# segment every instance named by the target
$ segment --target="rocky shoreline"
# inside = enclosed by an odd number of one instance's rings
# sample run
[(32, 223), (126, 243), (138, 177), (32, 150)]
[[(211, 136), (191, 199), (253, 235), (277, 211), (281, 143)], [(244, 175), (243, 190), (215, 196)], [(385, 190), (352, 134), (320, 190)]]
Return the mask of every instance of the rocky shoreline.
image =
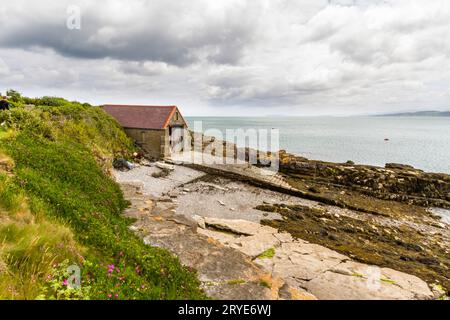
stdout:
[(450, 208), (450, 175), (438, 173), (427, 173), (408, 165), (396, 164), (392, 163), (386, 164), (385, 168), (365, 165), (355, 165), (352, 161), (342, 164), (311, 160), (280, 151), (280, 169), (282, 172), (300, 179), (313, 180), (318, 184), (327, 185), (333, 185), (359, 192), (366, 195), (385, 200), (393, 200), (426, 207), (433, 206), (444, 208)]
[[(174, 169), (164, 175), (157, 174), (161, 169), (150, 163), (127, 172), (116, 171), (115, 176), (123, 186), (131, 182), (139, 186), (141, 195), (151, 196), (153, 207), (144, 210), (134, 209), (134, 215), (140, 217), (135, 229), (149, 244), (165, 247), (181, 258), (182, 262), (198, 271), (207, 293), (216, 298), (234, 298), (307, 299), (433, 299), (445, 297), (449, 289), (449, 260), (450, 228), (421, 205), (446, 207), (448, 182), (446, 175), (424, 174), (409, 167), (397, 168), (379, 168), (346, 164), (331, 164), (307, 160), (282, 153), (280, 165), (283, 187), (277, 188), (272, 184), (244, 174), (233, 166), (188, 168), (182, 165), (173, 165)], [(223, 250), (233, 250), (242, 254), (251, 266), (240, 280), (238, 271), (225, 280), (214, 281), (202, 261), (218, 266), (224, 263)], [(194, 260), (188, 242), (205, 240), (215, 244), (214, 250), (217, 261), (210, 261), (208, 250)], [(155, 224), (166, 220), (175, 221), (181, 218), (188, 222), (190, 235), (186, 238), (175, 227), (152, 233)], [(382, 178), (377, 175), (394, 172), (395, 178), (412, 174), (416, 179), (405, 179), (394, 189), (395, 182), (386, 183), (386, 188), (363, 188)], [(370, 266), (381, 272), (373, 292), (367, 288), (367, 282), (371, 281)], [(271, 232), (248, 232), (238, 226), (266, 225)], [(160, 206), (166, 208), (165, 215), (153, 216)], [(405, 198), (413, 184), (421, 186), (414, 189), (414, 196)], [(428, 194), (434, 194), (433, 202), (424, 202)], [(395, 194), (399, 196), (386, 201), (386, 194)], [(338, 176), (346, 176), (339, 185), (336, 180)], [(253, 274), (265, 275), (257, 281)], [(270, 290), (261, 292), (261, 286)], [(326, 172), (316, 174), (317, 170)], [(434, 187), (422, 187), (426, 184)]]
[[(279, 160), (279, 168), (280, 172), (295, 178), (311, 181), (318, 185), (333, 186), (358, 192), (358, 193), (384, 200), (392, 200), (425, 207), (436, 207), (450, 209), (450, 174), (440, 173), (429, 173), (405, 164), (387, 163), (384, 168), (375, 166), (356, 164), (350, 160), (345, 163), (336, 163), (314, 160), (288, 153), (284, 150), (280, 150), (276, 156)], [(210, 137), (197, 133), (191, 132), (192, 148), (196, 139), (202, 141), (202, 152), (206, 151), (215, 156), (238, 158), (238, 156), (243, 157), (242, 161), (248, 161), (252, 156), (256, 158), (257, 166), (267, 166), (270, 161), (271, 153), (247, 148), (238, 148), (235, 144)], [(311, 187), (309, 191), (315, 192), (315, 188)]]
[(446, 209), (450, 208), (450, 174), (427, 173), (407, 165), (395, 164), (386, 164), (385, 168), (363, 165), (355, 165), (351, 161), (342, 164), (311, 160), (280, 152), (280, 170), (290, 185), (300, 190), (314, 194), (329, 201), (333, 201), (343, 207), (351, 208), (357, 214), (349, 217), (343, 216), (334, 216), (324, 210), (312, 211), (303, 207), (291, 207), (280, 204), (260, 209), (275, 212), (282, 212), (285, 218), (283, 221), (267, 221), (266, 224), (288, 232), (297, 237), (317, 243), (352, 257), (361, 262), (382, 266), (388, 266), (398, 270), (417, 275), (429, 283), (433, 283), (443, 288), (448, 294), (450, 287), (450, 253), (449, 249), (450, 240), (449, 225), (429, 209), (434, 207)]

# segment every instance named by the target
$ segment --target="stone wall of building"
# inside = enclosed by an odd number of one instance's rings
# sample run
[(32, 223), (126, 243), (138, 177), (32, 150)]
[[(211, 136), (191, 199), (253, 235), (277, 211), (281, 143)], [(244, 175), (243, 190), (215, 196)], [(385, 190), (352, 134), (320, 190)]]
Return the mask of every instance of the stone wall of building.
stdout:
[(136, 129), (125, 129), (125, 131), (131, 138), (135, 140), (138, 145), (144, 150), (147, 156), (152, 158), (159, 159), (164, 157), (169, 154), (168, 130), (164, 129), (160, 130)]

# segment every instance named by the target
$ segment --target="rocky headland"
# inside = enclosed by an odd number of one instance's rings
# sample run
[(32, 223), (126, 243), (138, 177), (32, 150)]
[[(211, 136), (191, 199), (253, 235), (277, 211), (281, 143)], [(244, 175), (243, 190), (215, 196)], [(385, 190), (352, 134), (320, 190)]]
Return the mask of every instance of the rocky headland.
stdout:
[[(280, 170), (291, 177), (306, 181), (312, 181), (316, 185), (342, 188), (358, 192), (362, 194), (385, 200), (392, 200), (427, 207), (433, 206), (445, 208), (450, 208), (450, 175), (441, 173), (427, 173), (408, 165), (391, 163), (386, 164), (384, 168), (365, 165), (356, 165), (351, 161), (342, 164), (311, 160), (280, 151)], [(314, 187), (310, 188), (314, 192)]]

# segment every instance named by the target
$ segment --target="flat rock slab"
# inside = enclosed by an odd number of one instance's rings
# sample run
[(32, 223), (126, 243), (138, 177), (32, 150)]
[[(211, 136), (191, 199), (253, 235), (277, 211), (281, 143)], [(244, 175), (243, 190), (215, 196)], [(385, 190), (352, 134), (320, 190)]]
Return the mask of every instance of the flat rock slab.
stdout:
[[(348, 281), (346, 285), (351, 287), (353, 291), (353, 299), (356, 299), (356, 295), (360, 295), (360, 299), (367, 299), (367, 295), (375, 299), (429, 299), (433, 298), (433, 294), (426, 283), (417, 277), (388, 268), (381, 268), (351, 261), (347, 261), (329, 270), (330, 274), (323, 274), (305, 286), (317, 286), (321, 281), (333, 279), (331, 283), (338, 283), (342, 275), (347, 276), (346, 281)], [(324, 296), (332, 298), (333, 296), (329, 293)]]
[[(256, 264), (276, 278), (281, 278), (291, 288), (307, 292), (320, 299), (348, 299), (352, 300), (361, 299), (386, 299), (390, 300), (399, 299), (432, 299), (434, 295), (425, 282), (415, 276), (387, 268), (381, 268), (352, 261), (349, 257), (338, 253), (325, 247), (299, 239), (294, 239), (286, 233), (279, 233), (273, 228), (265, 228), (255, 223), (242, 220), (228, 220), (213, 218), (203, 218), (205, 228), (212, 227), (234, 233), (225, 233), (221, 231), (198, 229), (199, 232), (215, 239), (225, 245), (238, 250), (253, 259)], [(273, 249), (273, 256), (259, 255), (269, 249)]]
[(278, 233), (277, 229), (267, 226), (262, 226), (261, 224), (241, 219), (233, 219), (235, 220), (206, 217), (205, 216), (204, 222), (207, 227), (211, 227), (240, 235), (248, 235), (248, 236), (266, 233), (271, 234)]
[[(417, 277), (387, 268), (380, 268), (356, 262), (347, 257), (327, 248), (299, 239), (294, 239), (288, 234), (279, 232), (274, 228), (260, 225), (258, 219), (250, 221), (243, 219), (227, 219), (222, 216), (208, 216), (207, 212), (200, 212), (190, 209), (197, 208), (213, 213), (215, 208), (232, 212), (231, 208), (233, 195), (241, 193), (240, 189), (235, 190), (230, 199), (223, 197), (229, 186), (208, 185), (206, 189), (199, 188), (207, 194), (209, 190), (214, 195), (211, 199), (216, 207), (211, 208), (203, 203), (195, 207), (183, 206), (183, 197), (188, 197), (192, 202), (205, 194), (195, 194), (198, 184), (184, 186), (178, 202), (168, 197), (160, 201), (151, 195), (147, 177), (144, 182), (138, 181), (134, 187), (123, 183), (122, 187), (127, 197), (132, 203), (132, 207), (126, 211), (127, 216), (134, 217), (137, 221), (131, 228), (144, 239), (147, 244), (167, 249), (179, 257), (182, 264), (196, 269), (200, 280), (206, 293), (213, 298), (222, 299), (308, 299), (316, 297), (320, 299), (432, 299), (434, 296), (426, 283)], [(197, 175), (184, 172), (180, 180), (173, 179), (165, 186), (168, 193), (175, 186), (180, 186)], [(250, 193), (256, 198), (246, 204), (248, 206), (260, 203), (262, 199), (253, 188)], [(151, 178), (159, 181), (151, 183), (152, 188), (159, 189), (161, 185), (161, 179)], [(124, 181), (133, 182), (133, 178), (121, 176)], [(260, 255), (269, 249), (273, 249), (270, 254)], [(138, 175), (137, 168), (128, 172)], [(221, 198), (224, 205), (218, 202)], [(187, 212), (179, 212), (187, 208)], [(179, 166), (175, 166), (175, 173)]]
[[(177, 197), (179, 205), (177, 209), (178, 213), (188, 216), (197, 215), (205, 217), (210, 217), (226, 219), (241, 219), (258, 223), (263, 219), (282, 219), (281, 215), (273, 212), (263, 212), (254, 208), (265, 203), (279, 203), (309, 205), (317, 204), (311, 201), (269, 190), (263, 189), (240, 182), (217, 177), (211, 181), (206, 181), (198, 180), (179, 188)], [(190, 192), (182, 192), (186, 187)]]
[(232, 247), (237, 249), (252, 258), (256, 258), (268, 250), (276, 247), (280, 245), (280, 241), (270, 233), (261, 233), (246, 237), (242, 237), (237, 240)]
[(155, 197), (160, 197), (164, 194), (169, 192), (175, 188), (205, 175), (205, 173), (182, 166), (169, 166), (174, 168), (167, 176), (158, 178), (153, 177), (152, 174), (158, 173), (162, 170), (157, 167), (140, 166), (128, 171), (124, 172), (116, 170), (111, 171), (118, 182), (122, 184), (133, 183), (141, 186), (142, 193)]
[(218, 231), (206, 229), (198, 228), (197, 232), (208, 237), (212, 238), (216, 240), (222, 244), (238, 250), (248, 256), (252, 258), (256, 258), (264, 252), (277, 246), (281, 243), (273, 234), (269, 233), (262, 233), (251, 236), (238, 236), (234, 234)]
[[(174, 204), (167, 201), (161, 202), (140, 192), (141, 185), (121, 184), (126, 197), (131, 200), (132, 206), (126, 211), (126, 215), (138, 219), (129, 229), (142, 237), (146, 244), (168, 250), (179, 258), (181, 263), (196, 270), (203, 289), (209, 297), (216, 299), (232, 300), (236, 299), (241, 300), (248, 299), (252, 300), (299, 299), (315, 299), (315, 297), (303, 289), (298, 289), (288, 285), (279, 279), (275, 278), (252, 262), (250, 258), (240, 251), (221, 244), (226, 242), (239, 240), (239, 236), (220, 232), (201, 229), (197, 232), (197, 222), (176, 214), (172, 208)], [(272, 228), (260, 228), (266, 232), (257, 234), (269, 235)], [(283, 286), (282, 297), (280, 290)]]
[[(393, 279), (385, 277), (387, 270), (383, 268), (381, 270), (381, 277), (375, 266), (371, 268), (366, 265), (362, 265), (358, 269), (365, 274), (356, 273), (352, 275), (346, 275), (331, 271), (327, 271), (308, 282), (303, 283), (302, 287), (316, 294), (320, 299), (329, 300), (341, 299), (352, 300), (374, 300), (378, 299), (387, 300), (395, 300), (432, 299), (434, 295), (423, 281), (413, 276), (394, 271), (400, 275), (395, 276), (391, 275)], [(401, 285), (407, 283), (406, 287)]]

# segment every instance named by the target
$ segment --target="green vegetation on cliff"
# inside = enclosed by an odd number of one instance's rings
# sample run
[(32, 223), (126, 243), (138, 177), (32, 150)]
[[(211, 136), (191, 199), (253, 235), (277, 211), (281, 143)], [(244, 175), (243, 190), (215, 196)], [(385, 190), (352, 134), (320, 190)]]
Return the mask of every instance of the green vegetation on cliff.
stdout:
[[(204, 297), (195, 274), (181, 265), (176, 257), (164, 250), (147, 246), (127, 228), (132, 223), (120, 214), (128, 206), (119, 187), (106, 173), (114, 156), (129, 157), (134, 147), (115, 120), (103, 112), (101, 108), (57, 98), (47, 97), (39, 99), (26, 98), (16, 95), (11, 110), (0, 112), (0, 299), (200, 299)], [(81, 288), (72, 288), (69, 283), (70, 275), (66, 268), (75, 264), (81, 268)]]

